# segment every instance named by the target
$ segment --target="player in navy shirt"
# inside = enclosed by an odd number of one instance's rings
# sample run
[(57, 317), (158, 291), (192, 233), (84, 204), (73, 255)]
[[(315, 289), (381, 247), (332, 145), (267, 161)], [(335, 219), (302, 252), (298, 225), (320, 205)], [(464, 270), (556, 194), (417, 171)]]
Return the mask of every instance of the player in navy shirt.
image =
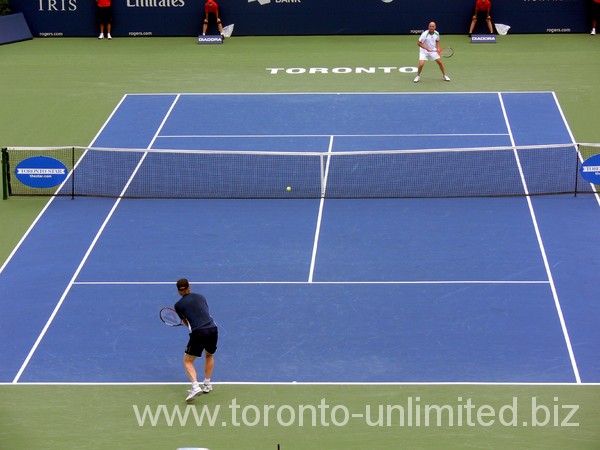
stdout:
[[(189, 340), (184, 353), (183, 364), (187, 375), (192, 383), (192, 388), (189, 392), (186, 401), (191, 401), (197, 396), (203, 393), (208, 393), (213, 389), (210, 380), (214, 367), (214, 354), (217, 350), (218, 334), (218, 328), (210, 314), (206, 299), (203, 295), (191, 292), (191, 288), (187, 279), (183, 278), (177, 281), (177, 289), (182, 298), (173, 306), (183, 322), (190, 328)], [(195, 359), (202, 356), (203, 350), (205, 354), (205, 363), (204, 367), (205, 377), (204, 382), (200, 385), (194, 365)]]

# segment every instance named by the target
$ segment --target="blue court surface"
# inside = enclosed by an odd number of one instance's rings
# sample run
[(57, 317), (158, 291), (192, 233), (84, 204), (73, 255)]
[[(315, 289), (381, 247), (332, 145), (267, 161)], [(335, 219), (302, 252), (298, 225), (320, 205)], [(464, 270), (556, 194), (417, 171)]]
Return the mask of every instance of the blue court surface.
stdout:
[[(180, 362), (187, 339), (185, 329), (165, 327), (158, 318), (159, 309), (178, 300), (175, 280), (187, 276), (194, 291), (205, 293), (220, 329), (215, 382), (381, 382), (600, 383), (600, 306), (598, 295), (600, 205), (597, 194), (531, 197), (396, 199), (164, 199), (54, 198), (0, 272), (1, 308), (0, 383), (48, 382), (187, 382)], [(435, 94), (174, 94), (125, 96), (94, 140), (93, 147), (157, 149), (317, 152), (568, 144), (574, 142), (553, 92), (493, 93)]]

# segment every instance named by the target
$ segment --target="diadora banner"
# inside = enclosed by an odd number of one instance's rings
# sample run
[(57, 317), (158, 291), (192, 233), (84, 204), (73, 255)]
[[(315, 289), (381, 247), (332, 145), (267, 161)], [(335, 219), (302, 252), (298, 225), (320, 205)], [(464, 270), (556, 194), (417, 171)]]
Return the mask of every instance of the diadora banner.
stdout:
[[(437, 21), (439, 32), (447, 34), (467, 34), (475, 0), (221, 0), (217, 0), (224, 25), (235, 24), (234, 35), (311, 35), (350, 34), (416, 34), (425, 29), (430, 21)], [(113, 18), (112, 36), (196, 36), (200, 34), (204, 0), (112, 0)], [(590, 27), (588, 0), (491, 0), (493, 21), (511, 26), (510, 33), (571, 33), (588, 32)], [(34, 37), (51, 36), (93, 36), (97, 34), (95, 18), (95, 0), (11, 0), (13, 12), (23, 12)], [(486, 33), (485, 24), (479, 23), (476, 32)]]

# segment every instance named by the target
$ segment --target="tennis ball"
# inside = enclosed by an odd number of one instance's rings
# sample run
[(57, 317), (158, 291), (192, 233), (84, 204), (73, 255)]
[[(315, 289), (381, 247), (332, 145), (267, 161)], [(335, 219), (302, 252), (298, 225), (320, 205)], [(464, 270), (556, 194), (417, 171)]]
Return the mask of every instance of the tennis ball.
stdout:
[(286, 190), (288, 191), (288, 192), (292, 190), (291, 186), (287, 186)]

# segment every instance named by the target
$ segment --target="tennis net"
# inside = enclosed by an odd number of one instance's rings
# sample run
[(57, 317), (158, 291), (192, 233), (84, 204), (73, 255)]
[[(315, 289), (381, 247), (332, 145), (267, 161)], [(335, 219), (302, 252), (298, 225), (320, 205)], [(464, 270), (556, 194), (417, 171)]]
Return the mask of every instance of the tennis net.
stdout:
[[(84, 196), (136, 198), (431, 198), (543, 195), (595, 192), (593, 185), (581, 178), (579, 170), (582, 161), (580, 144), (538, 146), (341, 152), (264, 152), (66, 147), (10, 147), (2, 149), (2, 170), (5, 196)], [(599, 153), (596, 144), (586, 144), (586, 153)]]

